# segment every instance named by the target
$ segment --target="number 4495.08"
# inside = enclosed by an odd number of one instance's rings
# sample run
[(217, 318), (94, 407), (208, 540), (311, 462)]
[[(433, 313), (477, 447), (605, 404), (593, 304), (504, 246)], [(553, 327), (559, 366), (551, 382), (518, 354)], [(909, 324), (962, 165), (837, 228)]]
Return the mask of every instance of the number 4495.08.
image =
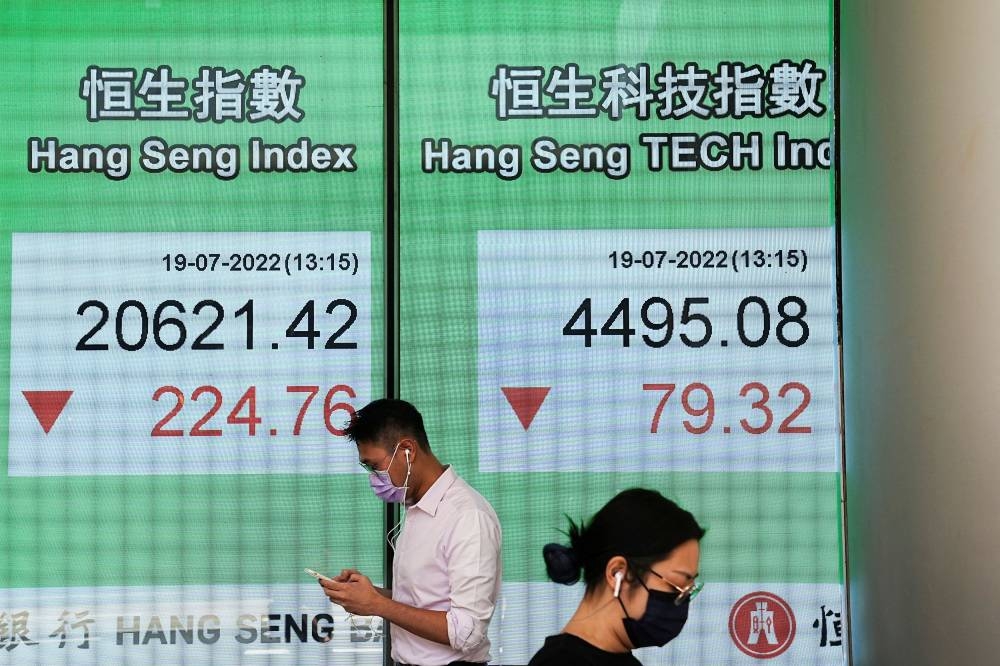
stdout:
[[(771, 307), (763, 297), (747, 296), (740, 301), (735, 314), (737, 336), (745, 347), (760, 347), (767, 343), (773, 332), (775, 340), (786, 347), (800, 347), (809, 339), (810, 330), (806, 319), (807, 309), (806, 302), (800, 296), (785, 296)], [(689, 297), (684, 299), (681, 313), (676, 323), (672, 304), (665, 298), (657, 296), (644, 300), (639, 308), (641, 324), (644, 330), (640, 340), (648, 347), (661, 348), (670, 343), (676, 328), (685, 327), (678, 337), (683, 346), (693, 348), (703, 347), (711, 341), (715, 327), (709, 315), (697, 311), (710, 303), (709, 297)], [(623, 298), (611, 312), (599, 330), (593, 326), (594, 312), (593, 298), (588, 297), (583, 300), (561, 330), (564, 336), (578, 336), (583, 338), (585, 347), (592, 347), (594, 337), (620, 337), (622, 347), (630, 347), (632, 338), (638, 334), (629, 313), (633, 312), (630, 298)]]

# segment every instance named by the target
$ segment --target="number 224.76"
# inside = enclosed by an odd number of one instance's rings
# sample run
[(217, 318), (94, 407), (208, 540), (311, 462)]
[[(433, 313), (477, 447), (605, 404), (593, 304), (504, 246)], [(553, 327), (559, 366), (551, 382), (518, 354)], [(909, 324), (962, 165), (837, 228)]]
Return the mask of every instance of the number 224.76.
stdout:
[[(151, 437), (222, 437), (224, 432), (222, 424), (215, 419), (226, 401), (221, 390), (213, 385), (198, 386), (188, 396), (190, 404), (182, 388), (169, 385), (157, 388), (151, 398), (157, 402), (173, 399), (174, 403), (167, 412), (152, 428)], [(226, 434), (245, 434), (254, 437), (261, 428), (268, 436), (276, 436), (279, 432), (278, 424), (283, 435), (300, 436), (307, 418), (311, 412), (310, 407), (321, 390), (320, 385), (294, 385), (285, 387), (285, 393), (302, 396), (293, 425), (289, 414), (270, 414), (268, 420), (258, 408), (257, 386), (250, 386), (235, 401), (225, 420)], [(343, 425), (355, 414), (355, 407), (349, 402), (344, 401), (341, 394), (350, 399), (358, 397), (350, 385), (339, 384), (326, 391), (322, 409), (322, 420), (326, 429), (331, 435), (340, 436), (344, 434)], [(199, 417), (188, 431), (170, 423), (183, 412), (196, 411)], [(194, 409), (195, 402), (200, 402), (202, 406)], [(192, 409), (184, 410), (189, 403)]]

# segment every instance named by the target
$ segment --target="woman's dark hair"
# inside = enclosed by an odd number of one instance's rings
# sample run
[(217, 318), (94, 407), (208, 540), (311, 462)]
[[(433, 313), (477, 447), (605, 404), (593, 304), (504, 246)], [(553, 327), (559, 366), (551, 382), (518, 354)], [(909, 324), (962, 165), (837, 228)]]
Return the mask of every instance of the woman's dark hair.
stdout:
[(620, 492), (595, 514), (589, 523), (578, 525), (569, 518), (569, 547), (551, 542), (543, 550), (548, 576), (555, 582), (569, 585), (578, 582), (582, 570), (587, 592), (594, 590), (603, 578), (607, 562), (614, 556), (624, 556), (634, 567), (645, 568), (666, 557), (678, 546), (690, 540), (700, 540), (706, 532), (691, 514), (655, 490), (636, 488)]

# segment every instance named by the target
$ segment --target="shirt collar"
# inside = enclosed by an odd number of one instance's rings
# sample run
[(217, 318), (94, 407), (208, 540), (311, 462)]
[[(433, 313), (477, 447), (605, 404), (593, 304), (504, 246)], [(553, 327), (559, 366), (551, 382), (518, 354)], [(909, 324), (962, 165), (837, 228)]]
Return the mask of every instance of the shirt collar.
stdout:
[(410, 508), (417, 508), (432, 516), (436, 515), (436, 512), (447, 491), (457, 480), (457, 475), (449, 464), (420, 500)]

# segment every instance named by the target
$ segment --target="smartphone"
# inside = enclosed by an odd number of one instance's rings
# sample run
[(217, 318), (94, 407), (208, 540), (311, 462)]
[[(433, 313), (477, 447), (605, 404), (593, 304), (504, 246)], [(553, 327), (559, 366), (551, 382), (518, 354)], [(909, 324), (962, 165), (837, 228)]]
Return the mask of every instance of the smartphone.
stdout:
[(324, 580), (333, 582), (331, 578), (315, 571), (309, 568), (305, 568), (304, 571), (311, 576), (312, 576), (318, 580)]

